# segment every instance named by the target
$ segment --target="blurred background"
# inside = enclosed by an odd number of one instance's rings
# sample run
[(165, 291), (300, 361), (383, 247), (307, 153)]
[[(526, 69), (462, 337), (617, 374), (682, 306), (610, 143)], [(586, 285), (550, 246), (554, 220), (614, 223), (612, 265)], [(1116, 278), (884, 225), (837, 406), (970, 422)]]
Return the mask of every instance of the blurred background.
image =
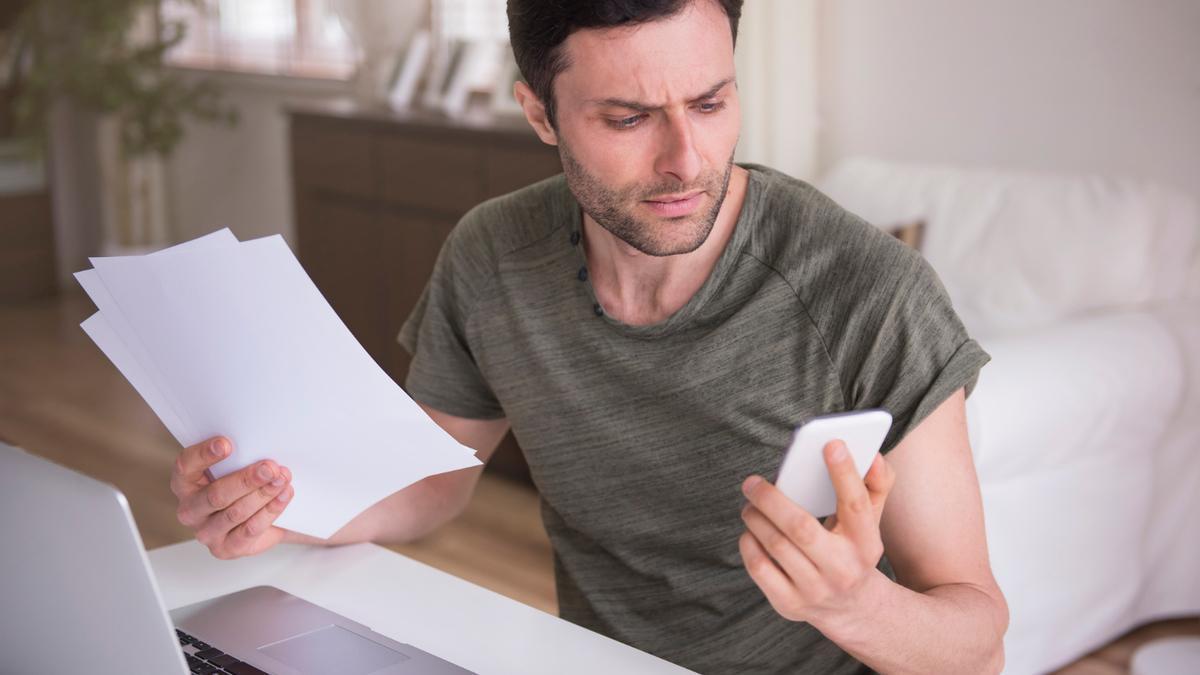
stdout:
[[(993, 566), (1009, 600), (1008, 672), (1131, 673), (1133, 649), (1156, 635), (1200, 634), (1200, 134), (1200, 5), (1192, 0), (1072, 0), (965, 3), (948, 0), (746, 0), (736, 50), (744, 119), (737, 160), (765, 164), (817, 185), (849, 209), (917, 247), (937, 270), (969, 330), (993, 356), (967, 406), (983, 494)], [(0, 5), (0, 438), (119, 486), (128, 496), (148, 548), (185, 540), (166, 482), (177, 445), (143, 402), (77, 326), (95, 309), (70, 277), (94, 256), (140, 254), (228, 227), (241, 239), (281, 233), (346, 324), (381, 366), (402, 384), (409, 358), (393, 339), (417, 298), (448, 230), (474, 204), (559, 172), (557, 153), (537, 141), (511, 100), (512, 64), (503, 0), (18, 0)], [(398, 550), (544, 610), (555, 611), (550, 548), (540, 525), (536, 491), (511, 436), (490, 467), (467, 514), (429, 538)]]

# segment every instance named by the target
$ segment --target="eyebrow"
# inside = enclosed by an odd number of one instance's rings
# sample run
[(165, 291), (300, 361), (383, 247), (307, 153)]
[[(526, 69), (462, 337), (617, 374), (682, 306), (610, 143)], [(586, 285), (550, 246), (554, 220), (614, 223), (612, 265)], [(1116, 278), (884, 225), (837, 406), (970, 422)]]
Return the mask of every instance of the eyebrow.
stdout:
[[(610, 98), (589, 100), (589, 103), (609, 107), (621, 107), (631, 109), (640, 112), (649, 112), (660, 109), (663, 106), (656, 106), (636, 101), (610, 97)], [(722, 80), (703, 93), (689, 100), (689, 102), (693, 102), (708, 99), (713, 97), (723, 88), (734, 81), (734, 77), (729, 77)]]

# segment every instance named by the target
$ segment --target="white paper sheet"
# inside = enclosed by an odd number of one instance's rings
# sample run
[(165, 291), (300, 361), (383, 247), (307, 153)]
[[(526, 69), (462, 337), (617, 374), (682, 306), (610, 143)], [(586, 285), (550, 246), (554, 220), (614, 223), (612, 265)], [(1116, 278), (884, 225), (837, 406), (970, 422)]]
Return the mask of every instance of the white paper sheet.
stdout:
[[(75, 277), (96, 305), (102, 318), (91, 322), (92, 331), (85, 325), (84, 330), (96, 341), (95, 331), (105, 337), (105, 345), (97, 344), (139, 392), (181, 445), (187, 446), (204, 439), (197, 437), (183, 407), (174, 398), (137, 335), (130, 327), (122, 311), (109, 292), (95, 269), (76, 272)], [(155, 252), (151, 256), (167, 259), (186, 253), (232, 252), (239, 242), (227, 227), (194, 240)], [(110, 354), (110, 350), (120, 354), (120, 363)], [(137, 258), (110, 258), (110, 260), (128, 260)], [(111, 346), (114, 339), (120, 342), (120, 346)]]
[(150, 378), (125, 345), (123, 341), (112, 328), (102, 313), (97, 312), (80, 325), (93, 341), (133, 386), (177, 440), (188, 437), (190, 433), (154, 381)]
[(85, 329), (185, 446), (222, 433), (234, 441), (235, 453), (212, 470), (219, 477), (267, 457), (291, 469), (295, 496), (277, 525), (325, 538), (376, 501), (429, 475), (481, 464), (472, 452), (445, 433), (379, 368), (333, 312), (279, 236), (242, 243), (199, 240), (148, 256), (93, 259), (94, 273), (80, 273), (80, 281), (101, 309), (100, 316), (85, 321)]

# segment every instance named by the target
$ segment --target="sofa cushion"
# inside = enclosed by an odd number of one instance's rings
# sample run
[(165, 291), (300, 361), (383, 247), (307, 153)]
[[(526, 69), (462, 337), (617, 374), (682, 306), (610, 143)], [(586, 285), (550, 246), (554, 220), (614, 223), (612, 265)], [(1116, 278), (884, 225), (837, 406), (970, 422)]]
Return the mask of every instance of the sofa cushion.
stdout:
[(987, 335), (1024, 331), (1090, 310), (1135, 306), (1150, 301), (1200, 296), (1200, 244), (1195, 203), (1182, 193), (1157, 185), (1125, 179), (893, 163), (870, 159), (843, 160), (817, 186), (847, 209), (880, 226), (923, 220), (926, 224), (922, 252), (938, 272), (964, 322), (972, 332)]
[(1159, 309), (1092, 315), (1015, 336), (994, 337), (985, 344), (994, 361), (982, 370), (974, 394), (967, 400), (968, 428), (981, 488), (992, 569), (1009, 603), (1011, 623), (1005, 638), (1008, 673), (1049, 672), (1111, 640), (1142, 618), (1161, 615), (1163, 609), (1187, 610), (1199, 601), (1193, 568), (1199, 546), (1180, 534), (1196, 520), (1196, 500), (1185, 500), (1177, 490), (1195, 486), (1200, 469), (1195, 447), (1175, 446), (1172, 461), (1164, 462), (1168, 434), (1186, 414), (1186, 394), (1197, 383), (1187, 380), (1186, 352)]

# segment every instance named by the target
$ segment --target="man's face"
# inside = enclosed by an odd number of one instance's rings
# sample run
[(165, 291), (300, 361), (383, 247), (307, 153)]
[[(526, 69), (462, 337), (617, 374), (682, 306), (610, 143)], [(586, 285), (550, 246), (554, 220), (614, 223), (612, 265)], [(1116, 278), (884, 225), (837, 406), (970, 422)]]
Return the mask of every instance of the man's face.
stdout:
[(608, 231), (642, 253), (657, 257), (693, 252), (707, 239), (725, 196), (740, 125), (740, 111), (734, 75), (733, 46), (728, 18), (716, 2), (698, 0), (675, 16), (635, 26), (574, 32), (562, 45), (569, 66), (553, 82), (557, 108), (557, 137), (567, 182), (585, 212)]

